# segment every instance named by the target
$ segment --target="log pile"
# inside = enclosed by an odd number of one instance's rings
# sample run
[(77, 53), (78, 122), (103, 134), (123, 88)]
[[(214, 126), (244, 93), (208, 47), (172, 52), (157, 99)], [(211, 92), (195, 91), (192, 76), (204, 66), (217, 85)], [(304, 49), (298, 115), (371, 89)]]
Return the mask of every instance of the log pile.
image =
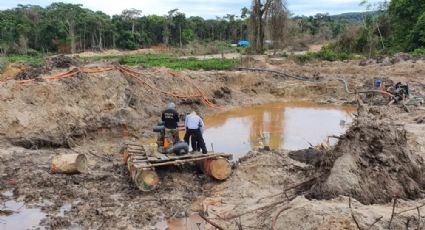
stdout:
[(212, 177), (217, 180), (224, 180), (231, 176), (231, 164), (228, 160), (233, 156), (226, 154), (219, 154), (213, 153), (203, 154), (199, 153), (191, 154), (187, 154), (182, 156), (170, 155), (165, 155), (155, 151), (154, 149), (149, 146), (128, 143), (123, 149), (122, 152), (123, 159), (127, 166), (132, 180), (139, 189), (146, 192), (151, 191), (157, 188), (160, 182), (160, 180), (155, 170), (158, 167), (175, 166), (179, 165), (196, 163), (204, 173)]

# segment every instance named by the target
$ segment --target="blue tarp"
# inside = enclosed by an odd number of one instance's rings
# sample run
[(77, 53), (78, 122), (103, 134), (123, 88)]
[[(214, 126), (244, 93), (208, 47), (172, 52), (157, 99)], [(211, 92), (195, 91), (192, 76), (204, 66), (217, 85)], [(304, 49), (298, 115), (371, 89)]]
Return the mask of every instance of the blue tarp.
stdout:
[(238, 44), (238, 46), (250, 46), (250, 42), (248, 41), (239, 41)]

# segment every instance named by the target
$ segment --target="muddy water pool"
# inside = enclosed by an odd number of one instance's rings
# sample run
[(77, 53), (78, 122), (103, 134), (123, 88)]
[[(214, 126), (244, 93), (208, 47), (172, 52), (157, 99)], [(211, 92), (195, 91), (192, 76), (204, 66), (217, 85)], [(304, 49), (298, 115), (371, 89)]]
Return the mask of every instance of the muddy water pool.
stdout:
[[(29, 229), (45, 229), (39, 226), (40, 221), (46, 217), (46, 214), (42, 212), (39, 208), (28, 208), (23, 202), (19, 202), (12, 200), (10, 200), (0, 204), (0, 230), (6, 230)], [(8, 191), (1, 194), (4, 196), (10, 198), (13, 194)]]
[(240, 108), (211, 116), (205, 117), (205, 121), (206, 129), (204, 133), (204, 138), (209, 150), (213, 148), (215, 152), (233, 153), (235, 160), (243, 156), (248, 152), (253, 149), (264, 146), (268, 146), (272, 149), (296, 150), (318, 145), (323, 143), (330, 145), (335, 144), (336, 140), (328, 137), (334, 135), (341, 135), (347, 130), (353, 119), (353, 114), (356, 110), (355, 108), (346, 106), (339, 106), (306, 102), (290, 102), (286, 103), (273, 103), (250, 107)]

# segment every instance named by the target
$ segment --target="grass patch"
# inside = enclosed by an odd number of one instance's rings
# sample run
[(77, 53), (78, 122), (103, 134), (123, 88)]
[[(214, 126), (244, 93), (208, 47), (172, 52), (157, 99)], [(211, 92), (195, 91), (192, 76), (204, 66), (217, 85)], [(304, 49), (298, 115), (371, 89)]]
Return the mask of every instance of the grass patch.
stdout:
[[(103, 61), (118, 60), (122, 64), (133, 66), (140, 65), (150, 68), (151, 67), (164, 67), (179, 70), (187, 69), (190, 70), (228, 70), (240, 65), (240, 59), (222, 59), (218, 58), (214, 59), (200, 60), (195, 58), (181, 59), (174, 55), (170, 54), (143, 54), (141, 55), (119, 55), (101, 56), (85, 57), (80, 59), (84, 61)], [(40, 64), (44, 62), (44, 57), (39, 56), (17, 55), (8, 55), (3, 58), (9, 63), (17, 63)]]
[(104, 56), (97, 56), (93, 57), (83, 58), (83, 60), (92, 61), (110, 60), (117, 59), (119, 60), (120, 64), (131, 65), (129, 66), (141, 65), (145, 67), (164, 67), (179, 70), (187, 69), (190, 70), (228, 70), (233, 68), (240, 64), (240, 60), (232, 59), (214, 59), (200, 60), (195, 58), (179, 59), (177, 56), (169, 54), (144, 54), (142, 55), (126, 55)]
[(303, 55), (297, 55), (293, 56), (293, 58), (297, 63), (304, 64), (311, 61), (316, 60), (324, 60), (334, 62), (332, 61), (337, 61), (350, 60), (356, 58), (353, 54), (345, 52), (337, 52), (327, 47), (323, 47), (319, 52), (309, 52)]
[(16, 63), (18, 62), (22, 63), (35, 64), (40, 64), (44, 61), (44, 57), (38, 56), (20, 55), (8, 55), (4, 57), (8, 60), (8, 62), (12, 63)]

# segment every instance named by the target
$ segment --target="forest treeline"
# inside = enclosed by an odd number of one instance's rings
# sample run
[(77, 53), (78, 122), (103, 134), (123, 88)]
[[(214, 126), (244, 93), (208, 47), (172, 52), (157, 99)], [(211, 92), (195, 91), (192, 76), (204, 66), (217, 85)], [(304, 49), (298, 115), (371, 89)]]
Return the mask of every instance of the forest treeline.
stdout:
[[(177, 9), (170, 10), (167, 15), (142, 15), (142, 10), (132, 9), (124, 10), (121, 14), (111, 16), (99, 11), (93, 11), (76, 4), (70, 4), (58, 2), (43, 8), (35, 5), (18, 5), (16, 8), (0, 11), (0, 52), (4, 54), (30, 54), (40, 52), (49, 52), (72, 53), (88, 50), (98, 50), (114, 48), (123, 49), (132, 49), (145, 48), (158, 45), (181, 47), (193, 41), (205, 42), (214, 41), (224, 41), (229, 44), (242, 40), (249, 40), (249, 22), (252, 11), (247, 8), (243, 8), (240, 15), (228, 15), (211, 19), (206, 19), (194, 16), (188, 17)], [(292, 19), (292, 23), (284, 29), (290, 30), (292, 40), (294, 34), (302, 34), (311, 36), (310, 40), (318, 40), (312, 37), (319, 37), (323, 39), (334, 38), (346, 30), (349, 23), (346, 19), (332, 17), (327, 14), (318, 14), (310, 17), (296, 17)]]
[(142, 17), (142, 11), (134, 9), (125, 10), (119, 15), (110, 16), (102, 12), (84, 8), (80, 5), (61, 3), (54, 3), (44, 8), (33, 5), (19, 5), (13, 9), (0, 11), (0, 48), (2, 53), (25, 53), (33, 51), (50, 52), (73, 52), (87, 50), (99, 50), (107, 48), (133, 49), (147, 47), (162, 43), (175, 46), (183, 45), (195, 39), (204, 40), (234, 40), (246, 37), (246, 24), (242, 18), (231, 15), (219, 19), (205, 20), (200, 17), (187, 17), (176, 9), (168, 11), (168, 15), (161, 16), (151, 15)]
[(419, 55), (425, 55), (425, 1), (409, 0), (391, 0), (390, 2), (384, 1), (378, 4), (371, 4), (366, 1), (361, 1), (367, 10), (374, 10), (374, 14), (365, 15), (361, 24), (348, 28), (347, 31), (340, 35), (336, 41), (329, 44), (325, 49), (332, 50), (336, 52), (348, 54), (354, 53), (363, 54), (370, 57), (384, 55), (393, 54), (397, 52), (412, 52)]
[(74, 53), (89, 50), (98, 50), (114, 48), (123, 49), (132, 49), (145, 48), (158, 45), (182, 47), (194, 41), (207, 43), (213, 41), (222, 41), (229, 45), (243, 39), (253, 42), (254, 52), (264, 52), (263, 45), (267, 43), (270, 48), (280, 49), (285, 48), (306, 48), (308, 44), (334, 41), (325, 47), (326, 51), (349, 54), (356, 53), (372, 56), (378, 54), (401, 52), (425, 52), (425, 1), (401, 0), (384, 1), (376, 6), (363, 1), (366, 13), (351, 13), (334, 16), (327, 14), (318, 14), (314, 16), (291, 16), (285, 0), (253, 0), (251, 8), (241, 8), (241, 15), (230, 15), (209, 19), (194, 16), (188, 17), (177, 9), (170, 10), (166, 15), (143, 15), (142, 10), (128, 9), (117, 15), (110, 16), (100, 11), (93, 11), (77, 4), (53, 3), (46, 7), (31, 5), (19, 5), (15, 8), (0, 11), (0, 54)]

